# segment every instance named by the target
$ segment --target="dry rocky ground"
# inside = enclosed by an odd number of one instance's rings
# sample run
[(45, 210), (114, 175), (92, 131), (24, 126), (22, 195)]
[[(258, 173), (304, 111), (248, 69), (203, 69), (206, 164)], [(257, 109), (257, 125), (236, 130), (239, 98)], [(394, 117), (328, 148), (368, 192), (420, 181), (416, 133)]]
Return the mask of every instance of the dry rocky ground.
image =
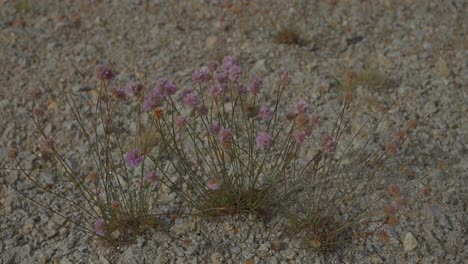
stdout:
[[(425, 200), (413, 200), (408, 205), (408, 213), (400, 225), (394, 228), (388, 227), (389, 241), (383, 242), (373, 237), (354, 241), (334, 252), (323, 255), (301, 247), (300, 241), (288, 235), (279, 224), (283, 219), (275, 219), (266, 224), (234, 218), (215, 221), (182, 217), (169, 225), (169, 232), (152, 231), (120, 249), (99, 246), (90, 235), (71, 229), (68, 223), (16, 193), (8, 184), (15, 186), (34, 199), (45, 203), (54, 208), (60, 208), (60, 201), (38, 191), (16, 171), (2, 170), (0, 177), (0, 263), (468, 263), (468, 257), (468, 148), (468, 40), (468, 2), (461, 0), (434, 1), (426, 0), (391, 0), (359, 1), (355, 0), (255, 1), (263, 12), (252, 16), (253, 6), (227, 10), (214, 3), (230, 1), (189, 0), (185, 1), (159, 0), (97, 1), (5, 0), (0, 2), (0, 161), (2, 166), (12, 165), (8, 160), (8, 149), (15, 147), (21, 150), (20, 156), (29, 168), (38, 169), (38, 159), (33, 153), (37, 138), (30, 119), (29, 91), (37, 86), (46, 94), (51, 124), (47, 129), (58, 136), (62, 148), (76, 151), (79, 147), (72, 139), (59, 138), (74, 129), (63, 101), (63, 89), (83, 94), (97, 87), (93, 69), (97, 63), (112, 63), (119, 72), (119, 78), (130, 78), (135, 71), (137, 78), (152, 80), (162, 77), (172, 79), (182, 86), (188, 85), (192, 71), (227, 54), (233, 54), (243, 67), (271, 79), (279, 67), (285, 67), (292, 75), (292, 84), (287, 96), (290, 101), (306, 97), (318, 113), (333, 113), (337, 108), (347, 73), (352, 71), (363, 77), (363, 82), (355, 88), (364, 112), (367, 98), (374, 98), (390, 106), (390, 120), (396, 124), (405, 124), (410, 118), (418, 121), (414, 142), (404, 155), (410, 164), (403, 170), (396, 170), (411, 194), (418, 193), (423, 186), (431, 187), (431, 197)], [(298, 36), (277, 36), (281, 29), (293, 30)], [(75, 157), (76, 167), (86, 163), (86, 157)]]

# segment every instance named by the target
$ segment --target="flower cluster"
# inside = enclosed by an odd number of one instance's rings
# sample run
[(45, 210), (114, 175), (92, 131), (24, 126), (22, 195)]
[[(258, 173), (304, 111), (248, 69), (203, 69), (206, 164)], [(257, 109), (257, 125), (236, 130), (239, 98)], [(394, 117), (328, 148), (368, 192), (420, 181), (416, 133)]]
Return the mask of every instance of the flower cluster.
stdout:
[(96, 75), (99, 80), (103, 81), (105, 80), (109, 80), (107, 81), (114, 79), (116, 75), (114, 71), (110, 68), (102, 64), (98, 64), (96, 67)]
[(129, 167), (135, 167), (139, 165), (142, 162), (143, 158), (140, 154), (138, 150), (139, 149), (134, 149), (132, 150), (126, 154), (125, 158), (127, 163)]
[(153, 109), (161, 105), (164, 99), (169, 96), (173, 95), (177, 92), (177, 88), (174, 83), (171, 82), (165, 79), (161, 79), (157, 81), (156, 80), (155, 86), (153, 89), (146, 94), (143, 105), (143, 109), (146, 111), (155, 110)]
[[(317, 218), (308, 219), (313, 223), (327, 222), (325, 225), (339, 226), (338, 222), (328, 223), (327, 206), (324, 202), (331, 197), (324, 194), (331, 188), (339, 195), (343, 191), (330, 180), (322, 183), (321, 179), (343, 179), (343, 186), (353, 186), (351, 191), (359, 192), (359, 183), (347, 182), (341, 166), (348, 166), (348, 162), (342, 163), (337, 150), (349, 123), (343, 116), (350, 103), (349, 98), (345, 100), (334, 127), (330, 130), (320, 126), (320, 116), (313, 112), (309, 101), (301, 98), (291, 105), (286, 107), (289, 111), (281, 114), (283, 93), (291, 81), (291, 76), (284, 68), (277, 71), (277, 85), (272, 85), (275, 101), (268, 103), (262, 101), (264, 78), (253, 74), (250, 79), (243, 76), (243, 70), (233, 56), (225, 56), (221, 62), (211, 61), (205, 67), (193, 71), (191, 77), (194, 85), (180, 91), (174, 83), (164, 78), (159, 79), (145, 92), (145, 85), (132, 81), (127, 82), (124, 87), (112, 86), (108, 91), (119, 100), (136, 99), (147, 115), (148, 124), (140, 124), (158, 137), (158, 157), (154, 156), (142, 146), (144, 140), (139, 140), (137, 145), (124, 154), (125, 170), (130, 169), (122, 178), (129, 178), (137, 172), (142, 174), (134, 181), (148, 189), (142, 192), (157, 191), (162, 183), (171, 188), (175, 185), (167, 171), (183, 172), (182, 178), (186, 187), (178, 193), (201, 212), (232, 214), (244, 212), (260, 212), (272, 205), (278, 191), (285, 184), (307, 184), (319, 191), (307, 190), (311, 203), (307, 205), (307, 215)], [(124, 197), (108, 197), (104, 215), (99, 216), (94, 225), (94, 232), (100, 236), (106, 236), (113, 231), (110, 219), (126, 211)], [(385, 219), (384, 223), (392, 225), (399, 223), (395, 215), (406, 206), (407, 201), (396, 184), (387, 188), (392, 201), (379, 211)], [(370, 154), (376, 159), (375, 164), (399, 152), (407, 138), (406, 131), (398, 130), (393, 136), (391, 142), (379, 149), (381, 155)], [(106, 88), (115, 77), (115, 72), (107, 66), (99, 65), (95, 68), (97, 77)], [(321, 233), (315, 236), (312, 243), (317, 247), (332, 241), (320, 241)], [(99, 184), (103, 177), (97, 173), (93, 185)], [(54, 150), (54, 141), (47, 143), (48, 148)], [(369, 174), (375, 173), (379, 167), (372, 167)], [(416, 123), (409, 122), (412, 128), (416, 129)]]

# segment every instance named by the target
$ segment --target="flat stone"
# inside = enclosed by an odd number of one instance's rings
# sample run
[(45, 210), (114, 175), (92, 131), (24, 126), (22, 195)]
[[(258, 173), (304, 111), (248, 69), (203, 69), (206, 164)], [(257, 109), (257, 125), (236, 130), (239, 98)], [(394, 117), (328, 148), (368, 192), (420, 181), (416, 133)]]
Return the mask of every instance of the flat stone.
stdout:
[(404, 249), (406, 252), (410, 251), (414, 249), (418, 246), (418, 243), (416, 239), (411, 232), (409, 232), (405, 235), (404, 242), (403, 240)]
[(445, 60), (444, 59), (440, 57), (436, 63), (435, 67), (437, 75), (442, 78), (446, 78), (450, 76), (451, 75), (451, 71), (448, 67)]
[(218, 264), (223, 263), (224, 257), (223, 259), (223, 255), (217, 252), (216, 252), (212, 254), (210, 258), (211, 259), (211, 263), (214, 264)]

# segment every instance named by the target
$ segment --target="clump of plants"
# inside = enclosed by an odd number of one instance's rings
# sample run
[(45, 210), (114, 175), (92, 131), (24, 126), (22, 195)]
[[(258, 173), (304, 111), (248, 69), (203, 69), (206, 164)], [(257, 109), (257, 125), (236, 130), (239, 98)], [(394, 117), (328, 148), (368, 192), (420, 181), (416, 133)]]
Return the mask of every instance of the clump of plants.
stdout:
[(260, 96), (264, 78), (254, 75), (247, 84), (242, 81), (242, 69), (233, 57), (227, 55), (221, 62), (210, 62), (206, 68), (194, 71), (192, 78), (195, 86), (178, 92), (173, 83), (165, 79), (158, 80), (153, 90), (147, 92), (143, 106), (150, 114), (151, 123), (161, 139), (161, 148), (165, 154), (173, 157), (168, 160), (182, 178), (182, 189), (178, 182), (170, 181), (170, 175), (164, 175), (172, 189), (178, 189), (181, 196), (200, 212), (210, 215), (230, 215), (246, 212), (263, 213), (270, 208), (275, 199), (275, 194), (280, 184), (292, 178), (287, 175), (300, 144), (295, 138), (297, 131), (296, 125), (292, 119), (286, 122), (280, 107), (280, 100), (289, 82), (289, 74), (283, 70), (279, 72), (278, 82), (274, 91), (274, 101), (272, 105), (263, 103)]
[(15, 4), (15, 8), (17, 12), (22, 13), (30, 12), (32, 9), (32, 5), (30, 0), (20, 0)]
[(372, 90), (376, 90), (384, 88), (388, 81), (385, 77), (384, 74), (377, 69), (369, 66), (368, 66), (357, 72), (351, 71), (346, 73), (345, 77), (342, 81), (341, 85), (343, 90), (347, 92), (354, 92), (360, 86), (366, 89)]
[[(193, 86), (181, 90), (170, 80), (162, 78), (147, 86), (132, 81), (125, 83), (119, 82), (113, 69), (102, 65), (97, 65), (96, 74), (100, 82), (94, 98), (78, 98), (72, 94), (64, 94), (88, 151), (80, 154), (91, 158), (95, 163), (87, 168), (74, 168), (67, 159), (72, 154), (61, 151), (60, 144), (45, 129), (46, 112), (41, 107), (41, 91), (35, 90), (31, 95), (33, 99), (32, 112), (34, 123), (42, 140), (38, 149), (42, 157), (56, 166), (55, 176), (63, 181), (63, 185), (45, 184), (22, 166), (21, 158), (17, 158), (17, 166), (29, 180), (41, 189), (59, 198), (77, 209), (78, 215), (72, 218), (55, 211), (77, 225), (81, 229), (114, 242), (130, 239), (146, 228), (156, 226), (159, 186), (164, 185), (184, 199), (195, 211), (210, 216), (218, 216), (251, 213), (262, 216), (280, 208), (288, 208), (291, 230), (303, 238), (308, 246), (320, 250), (329, 250), (359, 234), (370, 234), (363, 226), (372, 228), (371, 233), (379, 233), (384, 225), (398, 225), (398, 212), (408, 203), (390, 169), (400, 162), (395, 156), (404, 148), (408, 132), (400, 129), (388, 136), (388, 129), (380, 125), (386, 111), (377, 119), (370, 119), (356, 130), (352, 120), (347, 114), (353, 103), (351, 95), (346, 95), (341, 109), (334, 118), (328, 119), (314, 111), (307, 100), (301, 99), (289, 106), (282, 101), (292, 79), (286, 70), (280, 69), (272, 86), (259, 75), (247, 76), (234, 57), (226, 55), (221, 62), (213, 61), (192, 73)], [(133, 131), (126, 129), (123, 119), (128, 116), (137, 122)], [(386, 136), (378, 140), (378, 132), (383, 131)], [(417, 125), (411, 121), (410, 129)]]
[[(399, 225), (398, 213), (405, 208), (407, 200), (400, 189), (398, 174), (393, 168), (402, 167), (396, 155), (404, 148), (407, 137), (407, 130), (400, 130), (390, 133), (383, 127), (381, 122), (385, 116), (385, 111), (381, 117), (373, 122), (371, 117), (355, 131), (351, 125), (353, 121), (347, 114), (351, 105), (349, 94), (345, 99), (342, 108), (332, 126), (320, 126), (327, 131), (316, 134), (316, 138), (321, 135), (321, 140), (313, 141), (306, 143), (308, 149), (314, 153), (312, 158), (304, 168), (306, 176), (303, 183), (305, 194), (302, 198), (305, 202), (293, 210), (293, 214), (290, 218), (290, 226), (293, 232), (302, 236), (309, 247), (322, 251), (334, 249), (339, 245), (354, 238), (382, 233), (382, 229), (385, 225), (394, 226)], [(386, 136), (381, 140), (377, 140), (380, 135)]]
[(282, 28), (276, 35), (274, 39), (275, 43), (279, 44), (296, 45), (301, 45), (302, 43), (300, 36), (295, 30), (287, 28)]
[[(148, 227), (154, 227), (157, 223), (155, 216), (158, 206), (158, 194), (160, 183), (160, 176), (155, 172), (156, 166), (144, 164), (146, 157), (152, 155), (158, 156), (157, 139), (148, 135), (141, 123), (141, 103), (144, 86), (133, 81), (123, 84), (117, 80), (115, 70), (103, 65), (97, 65), (96, 74), (99, 84), (94, 98), (64, 92), (67, 107), (71, 113), (77, 131), (73, 131), (68, 135), (73, 143), (84, 147), (75, 152), (70, 149), (62, 149), (63, 142), (57, 141), (53, 134), (46, 129), (47, 121), (51, 115), (45, 110), (42, 90), (36, 89), (31, 92), (32, 106), (32, 119), (40, 139), (35, 154), (44, 161), (42, 166), (50, 166), (50, 171), (29, 170), (24, 167), (20, 153), (12, 152), (11, 157), (16, 159), (17, 168), (38, 188), (63, 202), (65, 206), (70, 206), (75, 209), (73, 215), (65, 215), (60, 211), (32, 198), (30, 200), (49, 209), (54, 213), (63, 217), (68, 221), (75, 224), (77, 229), (93, 234), (113, 243), (129, 241)], [(123, 123), (117, 121), (123, 116), (132, 117), (137, 121), (135, 136), (121, 127)], [(78, 160), (84, 157), (92, 163), (77, 167), (72, 164), (71, 159)], [(52, 175), (56, 182), (44, 181), (44, 174)], [(22, 190), (12, 187), (23, 194)]]

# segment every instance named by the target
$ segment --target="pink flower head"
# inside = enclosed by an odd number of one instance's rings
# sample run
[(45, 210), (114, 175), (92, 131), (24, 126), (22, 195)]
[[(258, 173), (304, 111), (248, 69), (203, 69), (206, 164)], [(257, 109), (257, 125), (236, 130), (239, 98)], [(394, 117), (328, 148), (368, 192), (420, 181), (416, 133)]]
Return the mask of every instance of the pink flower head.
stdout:
[(222, 84), (226, 83), (228, 80), (229, 76), (228, 72), (223, 71), (218, 73), (217, 72), (216, 78), (219, 83)]
[(237, 86), (237, 91), (239, 95), (244, 96), (248, 94), (248, 90), (247, 89), (244, 85), (240, 84), (238, 85)]
[(212, 123), (209, 128), (209, 132), (212, 134), (216, 134), (215, 135), (219, 134), (221, 127), (220, 123), (217, 121), (216, 121)]
[(35, 88), (31, 90), (29, 94), (30, 98), (34, 100), (38, 100), (42, 97), (43, 93), (40, 88)]
[(308, 135), (307, 131), (302, 130), (298, 131), (295, 135), (295, 141), (298, 143), (302, 143), (307, 139)]
[(235, 81), (239, 80), (242, 72), (242, 70), (239, 65), (238, 67), (237, 65), (230, 68), (228, 73), (230, 81)]
[(218, 179), (214, 178), (212, 178), (209, 182), (208, 180), (207, 186), (209, 190), (219, 190), (221, 188), (220, 181)]
[(94, 226), (96, 234), (100, 236), (104, 236), (106, 228), (106, 224), (104, 220), (103, 219), (99, 219), (95, 222)]
[(134, 149), (132, 150), (126, 154), (125, 159), (129, 167), (133, 167), (137, 166), (141, 163), (143, 159), (141, 155), (139, 153), (138, 149)]
[(211, 61), (207, 64), (209, 65), (207, 66), (209, 71), (211, 72), (215, 72), (219, 66), (219, 63), (216, 61)]
[(166, 79), (158, 79), (155, 84), (155, 88), (154, 88), (157, 94), (162, 98), (173, 95), (176, 93), (177, 89), (176, 85)]
[(50, 149), (54, 148), (56, 144), (55, 140), (52, 138), (49, 138), (45, 139), (45, 140), (43, 144), (45, 148)]
[(115, 75), (114, 71), (110, 68), (109, 68), (102, 64), (98, 64), (96, 67), (96, 75), (99, 80), (110, 80), (114, 79)]
[(202, 104), (197, 107), (197, 111), (199, 115), (199, 116), (203, 116), (207, 115), (209, 111), (207, 107), (208, 106), (206, 106), (203, 104)]
[(230, 55), (227, 56), (223, 58), (221, 66), (222, 70), (227, 70), (227, 71), (237, 65), (236, 61), (234, 57)]
[(254, 96), (258, 94), (260, 90), (262, 85), (263, 85), (263, 79), (260, 77), (256, 75), (252, 78), (249, 88), (249, 92)]
[(394, 154), (398, 153), (399, 149), (399, 146), (396, 144), (391, 144), (387, 146), (386, 149), (388, 154), (391, 155), (396, 155)]
[(145, 111), (149, 111), (161, 105), (163, 99), (157, 91), (156, 89), (153, 89), (146, 94), (145, 99), (143, 104), (143, 108)]
[(141, 84), (137, 83), (133, 81), (129, 81), (125, 86), (125, 92), (130, 96), (139, 96), (142, 92), (144, 88), (145, 87)]
[(126, 91), (125, 89), (120, 87), (116, 87), (111, 90), (112, 95), (118, 100), (121, 101), (126, 101), (128, 96)]
[(121, 207), (121, 203), (117, 201), (112, 201), (111, 204), (111, 208), (116, 209), (120, 209)]
[(228, 149), (230, 146), (233, 140), (233, 135), (230, 129), (221, 128), (219, 132), (218, 137), (220, 144), (223, 149)]
[(388, 216), (392, 216), (396, 214), (397, 208), (393, 205), (389, 205), (384, 208), (384, 213)]
[(311, 128), (317, 128), (319, 126), (320, 122), (320, 118), (318, 114), (316, 113), (312, 113), (310, 117), (310, 124)]
[(323, 143), (325, 151), (330, 152), (330, 153), (335, 151), (336, 149), (336, 144), (333, 138), (329, 134), (325, 134), (323, 137)]
[(194, 108), (198, 105), (200, 104), (200, 100), (194, 91), (191, 91), (184, 96), (183, 101), (184, 105), (189, 108)]
[(399, 130), (395, 132), (395, 136), (396, 138), (400, 144), (404, 142), (406, 138), (407, 134), (404, 130)]
[(400, 197), (396, 197), (394, 200), (395, 203), (398, 208), (402, 208), (406, 206), (407, 205), (407, 201), (405, 197), (403, 196), (398, 196)]
[(308, 111), (309, 110), (309, 106), (307, 102), (308, 101), (302, 100), (298, 100), (300, 101), (297, 101), (295, 106), (296, 110), (296, 114), (304, 113)]
[(290, 83), (291, 79), (291, 78), (288, 72), (283, 68), (281, 68), (278, 73), (280, 84), (282, 84), (284, 86), (288, 85)]
[(188, 123), (187, 118), (183, 116), (180, 115), (175, 117), (175, 126), (180, 129), (181, 128), (185, 127)]
[(203, 70), (195, 70), (192, 75), (192, 79), (195, 83), (200, 84), (209, 80), (210, 79), (210, 75), (208, 71), (201, 69)]
[(151, 184), (155, 185), (153, 186), (158, 186), (160, 182), (160, 178), (156, 172), (154, 171), (149, 171), (151, 172), (147, 172), (144, 178), (144, 180), (145, 180)]
[(219, 85), (214, 85), (209, 88), (209, 94), (213, 97), (217, 97), (221, 96), (223, 92), (223, 88)]
[(35, 108), (34, 110), (33, 108), (33, 112), (32, 110), (34, 116), (37, 118), (42, 118), (44, 116), (45, 112), (43, 109), (39, 108)]
[(256, 144), (258, 148), (262, 150), (266, 150), (270, 148), (271, 145), (273, 140), (272, 136), (267, 133), (263, 132), (261, 132), (257, 135), (256, 140)]
[(268, 107), (262, 106), (259, 110), (259, 111), (257, 116), (261, 119), (263, 120), (267, 120), (271, 118), (272, 113), (271, 111)]

